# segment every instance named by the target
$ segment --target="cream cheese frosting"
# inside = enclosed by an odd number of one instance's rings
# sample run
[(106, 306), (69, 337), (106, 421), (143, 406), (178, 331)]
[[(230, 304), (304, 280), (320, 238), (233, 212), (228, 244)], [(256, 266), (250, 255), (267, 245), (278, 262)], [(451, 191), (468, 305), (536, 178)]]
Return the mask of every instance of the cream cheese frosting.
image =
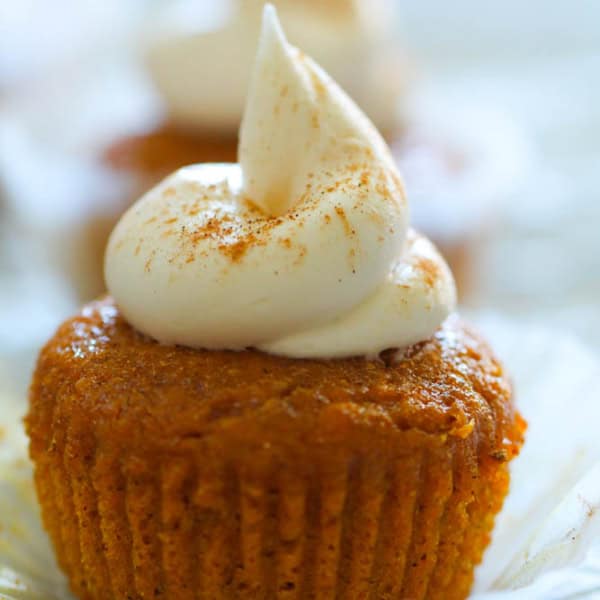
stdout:
[[(209, 30), (194, 31), (177, 24), (165, 29), (149, 43), (148, 62), (150, 73), (174, 123), (188, 129), (225, 131), (233, 133), (238, 129), (245, 103), (260, 24), (263, 0), (237, 0), (221, 22)], [(398, 103), (407, 79), (402, 53), (391, 39), (389, 3), (379, 0), (345, 0), (322, 2), (311, 0), (276, 0), (276, 4), (290, 40), (316, 59), (356, 101), (380, 129), (391, 129), (398, 120)]]
[(238, 350), (250, 347), (294, 358), (335, 358), (359, 355), (373, 356), (385, 349), (403, 347), (428, 338), (455, 307), (455, 288), (450, 270), (432, 245), (409, 228), (408, 209), (401, 180), (387, 147), (375, 128), (343, 91), (317, 64), (287, 42), (271, 5), (264, 9), (263, 27), (240, 134), (239, 164), (202, 164), (180, 169), (140, 199), (122, 218), (111, 235), (106, 254), (105, 271), (107, 285), (126, 319), (137, 329), (163, 343), (180, 344), (197, 348)]

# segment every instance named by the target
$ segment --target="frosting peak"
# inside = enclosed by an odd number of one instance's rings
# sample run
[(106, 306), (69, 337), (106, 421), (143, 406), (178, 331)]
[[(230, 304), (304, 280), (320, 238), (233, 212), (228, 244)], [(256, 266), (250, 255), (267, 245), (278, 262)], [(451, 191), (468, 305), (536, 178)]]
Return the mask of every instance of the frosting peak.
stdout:
[(455, 305), (454, 283), (448, 268), (429, 242), (410, 231), (403, 187), (388, 150), (377, 131), (343, 91), (313, 61), (287, 43), (272, 6), (265, 7), (262, 33), (240, 135), (239, 164), (197, 165), (181, 169), (143, 197), (124, 216), (112, 234), (107, 250), (105, 270), (108, 287), (130, 324), (160, 341), (210, 349), (239, 349), (249, 347), (293, 357), (331, 358), (356, 355), (374, 355), (387, 348), (405, 346), (429, 337)]
[[(287, 42), (272, 5), (266, 5), (262, 31), (240, 131), (239, 160), (244, 178), (244, 191), (253, 202), (268, 214), (278, 216), (283, 214), (294, 205), (305, 191), (307, 184), (315, 185), (314, 177), (325, 171), (335, 171), (338, 176), (340, 168), (348, 168), (350, 161), (357, 168), (377, 167), (389, 160), (387, 147), (371, 124), (356, 106), (318, 65)], [(397, 184), (396, 192), (402, 196), (401, 184)]]

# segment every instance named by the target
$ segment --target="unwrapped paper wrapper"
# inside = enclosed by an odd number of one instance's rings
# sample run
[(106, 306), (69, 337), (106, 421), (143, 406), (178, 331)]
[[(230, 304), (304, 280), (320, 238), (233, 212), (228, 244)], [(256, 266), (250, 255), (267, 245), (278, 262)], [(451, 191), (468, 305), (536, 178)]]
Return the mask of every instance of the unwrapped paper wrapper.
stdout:
[[(478, 571), (471, 598), (475, 600), (555, 600), (571, 598), (600, 598), (600, 439), (597, 432), (600, 419), (600, 364), (596, 356), (573, 338), (545, 328), (533, 328), (497, 317), (477, 315), (476, 319), (512, 375), (519, 408), (529, 423), (525, 445), (520, 456), (513, 461), (511, 490), (496, 525), (493, 540)], [(64, 600), (72, 598), (64, 578), (56, 566), (47, 537), (42, 529), (33, 488), (31, 466), (26, 456), (26, 441), (19, 419), (25, 409), (25, 400), (10, 392), (10, 380), (0, 373), (0, 425), (3, 431), (0, 446), (0, 598), (19, 600)]]

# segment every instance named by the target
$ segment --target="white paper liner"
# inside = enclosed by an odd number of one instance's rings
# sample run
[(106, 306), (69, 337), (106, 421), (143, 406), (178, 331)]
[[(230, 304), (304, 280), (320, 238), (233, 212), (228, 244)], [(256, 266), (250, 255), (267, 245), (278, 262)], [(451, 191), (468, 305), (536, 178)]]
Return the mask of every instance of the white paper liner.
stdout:
[[(472, 600), (553, 600), (600, 597), (600, 444), (597, 433), (600, 387), (600, 367), (596, 356), (573, 338), (548, 329), (536, 328), (494, 317), (478, 316), (478, 321), (513, 376), (520, 409), (529, 422), (525, 447), (512, 466), (512, 488), (496, 526), (493, 541), (478, 572)], [(4, 380), (0, 384), (0, 423), (6, 424), (0, 447), (0, 598), (27, 600), (70, 600), (64, 579), (56, 567), (47, 539), (42, 530), (31, 481), (31, 466), (25, 457), (26, 442), (18, 418), (24, 403), (13, 400)]]
[(521, 323), (487, 315), (480, 315), (476, 319), (513, 377), (518, 406), (529, 424), (524, 449), (512, 465), (511, 491), (497, 522), (492, 543), (478, 572), (473, 597), (479, 600), (495, 600), (591, 598), (594, 593), (600, 595), (600, 469), (600, 442), (597, 431), (600, 387), (600, 364), (596, 356), (573, 337), (547, 328), (530, 326), (524, 319)]

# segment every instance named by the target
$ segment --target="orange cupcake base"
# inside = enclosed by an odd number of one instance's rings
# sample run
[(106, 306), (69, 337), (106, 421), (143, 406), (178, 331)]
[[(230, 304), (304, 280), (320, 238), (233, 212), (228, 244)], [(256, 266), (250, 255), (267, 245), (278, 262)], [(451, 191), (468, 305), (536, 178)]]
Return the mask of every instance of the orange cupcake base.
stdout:
[(145, 180), (157, 182), (174, 171), (186, 165), (210, 162), (237, 162), (237, 135), (220, 136), (210, 132), (200, 132), (186, 133), (168, 124), (146, 134), (124, 138), (108, 148), (102, 160), (112, 168), (138, 174)]
[(212, 473), (203, 474), (199, 459), (164, 457), (160, 462), (122, 461), (99, 452), (91, 464), (68, 455), (73, 446), (68, 443), (61, 463), (39, 468), (36, 479), (47, 525), (56, 548), (61, 566), (69, 576), (74, 591), (80, 599), (120, 598), (373, 598), (379, 599), (416, 598), (465, 599), (472, 583), (474, 567), (479, 563), (509, 483), (505, 465), (479, 470), (472, 448), (459, 447), (422, 451), (383, 466), (352, 455), (336, 464), (336, 473), (318, 471), (303, 479), (275, 463), (260, 477), (254, 465), (230, 464), (211, 467)]
[(112, 302), (90, 305), (83, 315), (66, 323), (41, 354), (31, 391), (31, 408), (27, 423), (44, 522), (75, 593), (82, 599), (163, 598), (181, 599), (280, 598), (465, 599), (509, 485), (508, 460), (519, 451), (524, 424), (512, 408), (508, 383), (488, 348), (460, 321), (450, 318), (433, 338), (406, 351), (398, 362), (385, 357), (379, 363), (356, 359), (333, 361), (288, 360), (255, 352), (208, 352), (161, 346), (136, 334), (119, 316)]

